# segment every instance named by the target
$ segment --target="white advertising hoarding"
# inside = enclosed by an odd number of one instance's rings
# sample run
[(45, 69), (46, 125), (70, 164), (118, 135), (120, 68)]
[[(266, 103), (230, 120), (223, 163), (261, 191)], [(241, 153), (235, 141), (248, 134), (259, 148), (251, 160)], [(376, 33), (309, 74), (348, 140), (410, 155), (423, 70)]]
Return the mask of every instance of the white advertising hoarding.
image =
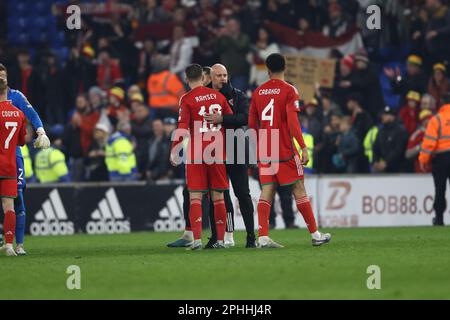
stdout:
[[(431, 175), (424, 175), (406, 174), (404, 175), (386, 175), (380, 176), (374, 175), (306, 176), (305, 180), (307, 193), (311, 200), (316, 219), (321, 227), (366, 227), (389, 226), (430, 226), (434, 215), (433, 203), (434, 199), (434, 187)], [(257, 203), (261, 192), (258, 181), (250, 178), (250, 190), (254, 206), (255, 228), (257, 228)], [(235, 226), (237, 230), (245, 230), (238, 202), (231, 189), (231, 197), (234, 205), (235, 215)], [(278, 194), (273, 204), (276, 212), (276, 229), (285, 227), (282, 216)], [(295, 217), (295, 224), (302, 227), (306, 226), (293, 201), (292, 204)], [(450, 222), (450, 204), (445, 214), (445, 221)], [(446, 198), (450, 200), (450, 188), (448, 188)]]
[[(433, 204), (434, 198), (434, 187), (431, 175), (410, 175), (377, 176), (373, 175), (347, 177), (343, 176), (328, 177), (324, 176), (319, 179), (319, 224), (324, 227), (348, 227), (397, 226), (425, 226), (430, 225), (434, 216)], [(447, 189), (447, 199), (450, 199), (450, 191)]]

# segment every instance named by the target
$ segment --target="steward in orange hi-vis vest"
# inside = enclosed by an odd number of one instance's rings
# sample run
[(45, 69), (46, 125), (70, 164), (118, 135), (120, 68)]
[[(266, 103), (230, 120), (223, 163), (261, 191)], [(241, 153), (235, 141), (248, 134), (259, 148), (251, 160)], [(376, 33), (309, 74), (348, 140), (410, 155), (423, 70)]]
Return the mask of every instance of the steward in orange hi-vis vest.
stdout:
[(435, 185), (435, 195), (434, 208), (436, 216), (433, 220), (434, 225), (444, 225), (444, 214), (446, 207), (446, 201), (445, 196), (447, 181), (450, 180), (450, 93), (446, 93), (442, 99), (443, 104), (439, 110), (438, 114), (431, 118), (428, 124), (420, 151), (419, 160), (421, 167), (425, 169), (431, 164), (434, 183)]

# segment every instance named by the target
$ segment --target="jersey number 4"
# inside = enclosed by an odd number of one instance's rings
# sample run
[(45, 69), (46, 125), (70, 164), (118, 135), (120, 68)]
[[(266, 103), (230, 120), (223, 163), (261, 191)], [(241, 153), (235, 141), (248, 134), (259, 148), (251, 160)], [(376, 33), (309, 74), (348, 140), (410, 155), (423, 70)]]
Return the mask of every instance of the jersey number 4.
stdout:
[(273, 121), (274, 103), (274, 99), (271, 99), (268, 105), (263, 109), (262, 114), (262, 120), (270, 121), (270, 126), (273, 126)]
[(4, 148), (5, 150), (9, 149), (10, 142), (13, 137), (15, 132), (16, 132), (18, 124), (17, 122), (5, 122), (5, 126), (8, 131), (11, 127), (12, 128), (11, 131), (8, 136), (6, 140), (5, 139)]

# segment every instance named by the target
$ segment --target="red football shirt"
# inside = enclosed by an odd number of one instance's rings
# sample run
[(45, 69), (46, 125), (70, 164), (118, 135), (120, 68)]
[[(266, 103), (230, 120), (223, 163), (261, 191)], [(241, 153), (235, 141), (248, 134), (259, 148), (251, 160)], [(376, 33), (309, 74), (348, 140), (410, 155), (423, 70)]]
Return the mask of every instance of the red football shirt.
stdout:
[[(258, 147), (266, 149), (265, 151), (260, 150), (258, 157), (260, 160), (285, 161), (292, 159), (297, 152), (292, 140), (293, 135), (291, 131), (292, 127), (291, 122), (292, 119), (288, 119), (289, 114), (296, 117), (296, 113), (300, 111), (299, 102), (299, 96), (296, 88), (284, 81), (277, 79), (271, 79), (260, 86), (253, 92), (249, 115), (249, 126), (254, 129), (258, 126), (260, 130), (258, 132)], [(272, 141), (272, 134), (276, 134), (273, 130), (278, 130), (278, 139)], [(267, 144), (262, 141), (263, 137), (262, 132), (264, 131), (267, 138)], [(303, 139), (299, 143), (302, 147), (304, 144)], [(265, 155), (270, 159), (263, 159)], [(297, 130), (300, 130), (298, 123)], [(279, 152), (277, 156), (274, 152)]]
[(1, 101), (0, 104), (0, 172), (0, 178), (5, 178), (16, 179), (17, 174), (16, 170), (16, 148), (18, 145), (22, 146), (25, 142), (26, 129), (25, 122), (25, 116), (21, 111), (12, 105), (10, 101)]
[(189, 130), (190, 137), (189, 144), (189, 157), (187, 163), (194, 159), (197, 162), (201, 160), (205, 160), (203, 156), (210, 153), (204, 152), (207, 147), (213, 143), (217, 143), (218, 138), (222, 139), (223, 148), (220, 148), (221, 154), (216, 154), (212, 151), (213, 160), (225, 160), (225, 134), (222, 124), (208, 124), (203, 116), (209, 114), (218, 113), (224, 115), (233, 113), (225, 97), (219, 92), (210, 88), (201, 86), (191, 90), (180, 98), (180, 104), (178, 124), (178, 128)]

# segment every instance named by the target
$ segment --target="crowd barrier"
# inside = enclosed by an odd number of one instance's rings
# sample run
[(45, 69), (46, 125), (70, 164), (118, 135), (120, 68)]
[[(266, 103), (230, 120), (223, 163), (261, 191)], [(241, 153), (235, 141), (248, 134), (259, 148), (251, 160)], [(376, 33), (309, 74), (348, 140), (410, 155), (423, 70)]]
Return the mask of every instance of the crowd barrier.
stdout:
[[(183, 206), (183, 185), (181, 180), (156, 184), (137, 183), (66, 184), (44, 185), (29, 185), (26, 191), (27, 221), (27, 233), (34, 235), (70, 235), (76, 233), (98, 234), (127, 233), (135, 231), (178, 231), (184, 229)], [(338, 175), (334, 176), (326, 175), (317, 176), (313, 175), (306, 178), (306, 188), (320, 227), (365, 227), (388, 226), (413, 226), (430, 225), (433, 215), (433, 198), (434, 190), (432, 178), (428, 175)], [(243, 230), (244, 226), (238, 203), (231, 190), (236, 219), (235, 224), (237, 230)], [(259, 182), (250, 178), (250, 189), (255, 209), (260, 193)], [(274, 202), (277, 228), (284, 228), (278, 194)], [(305, 227), (303, 220), (297, 212), (294, 200), (292, 204), (295, 214), (295, 224), (301, 227)], [(206, 228), (208, 219), (204, 219)], [(255, 211), (255, 222), (258, 217)], [(205, 210), (208, 205), (204, 203)]]

